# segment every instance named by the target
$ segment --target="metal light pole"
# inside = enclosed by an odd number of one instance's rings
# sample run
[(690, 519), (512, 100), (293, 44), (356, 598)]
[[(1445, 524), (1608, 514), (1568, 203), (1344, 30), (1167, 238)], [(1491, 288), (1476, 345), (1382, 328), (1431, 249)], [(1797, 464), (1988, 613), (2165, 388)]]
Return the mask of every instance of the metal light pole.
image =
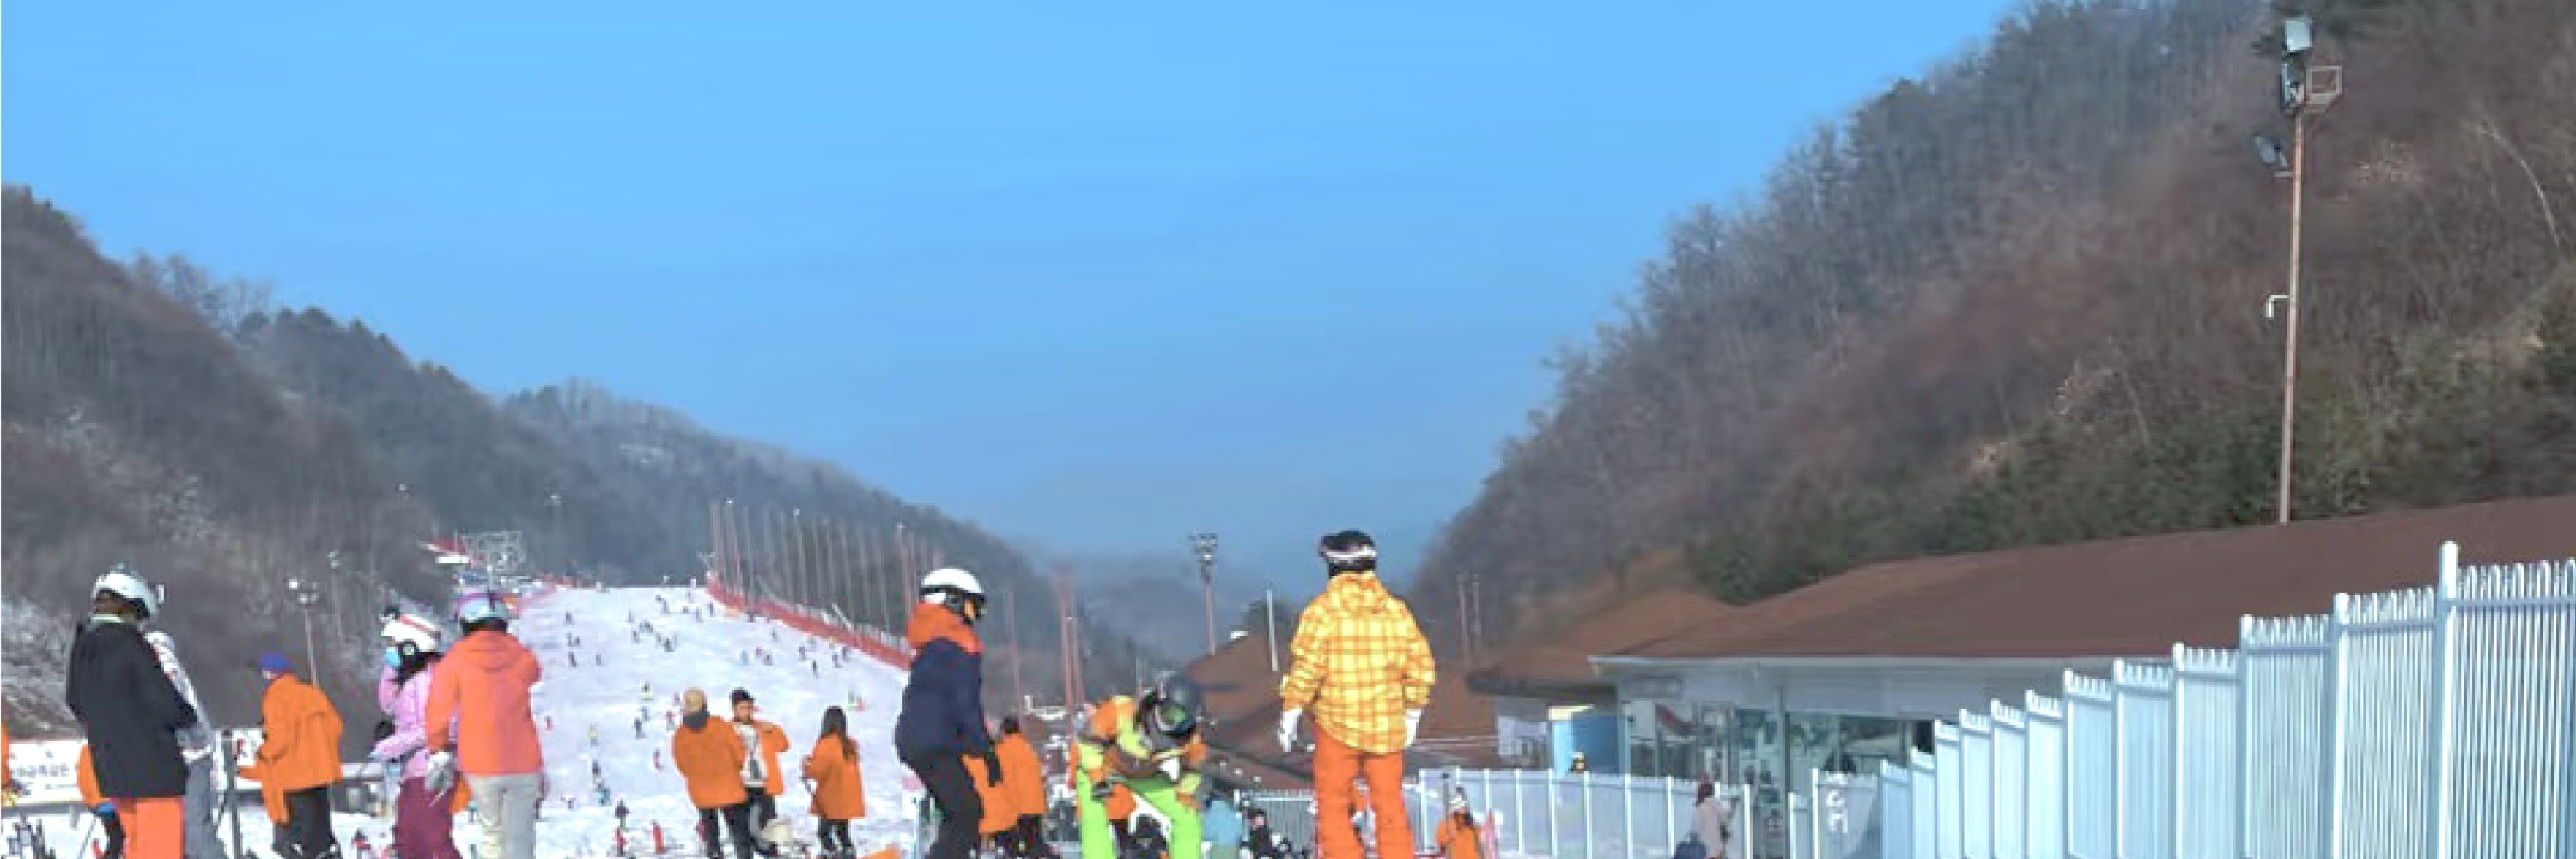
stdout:
[(547, 497), (547, 504), (550, 508), (553, 528), (553, 536), (558, 542), (558, 550), (565, 552), (564, 556), (558, 559), (562, 566), (558, 573), (570, 573), (569, 542), (563, 529), (562, 512), (562, 499), (559, 493), (550, 492)]
[(1266, 634), (1266, 643), (1269, 659), (1269, 669), (1272, 674), (1280, 673), (1279, 650), (1280, 644), (1277, 639), (1275, 600), (1275, 592), (1271, 589), (1265, 588), (1264, 599)]
[(2282, 109), (2290, 118), (2292, 136), (2284, 164), (2276, 142), (2257, 136), (2258, 155), (2277, 169), (2290, 183), (2286, 293), (2267, 298), (2265, 313), (2268, 319), (2275, 311), (2286, 314), (2284, 342), (2281, 433), (2279, 443), (2276, 509), (2278, 523), (2292, 522), (2297, 363), (2301, 314), (2301, 280), (2305, 163), (2305, 146), (2310, 126), (2328, 110), (2343, 92), (2340, 66), (2307, 67), (2307, 56), (2312, 45), (2310, 21), (2301, 15), (2284, 20), (2284, 56), (2280, 80)]
[(1203, 587), (1203, 595), (1205, 603), (1207, 650), (1212, 654), (1217, 648), (1217, 640), (1214, 628), (1213, 613), (1213, 591), (1212, 576), (1219, 536), (1209, 532), (1200, 532), (1190, 536), (1189, 541), (1197, 560)]
[(313, 636), (311, 612), (322, 596), (320, 583), (291, 577), (286, 584), (291, 596), (300, 610), (308, 652), (307, 671), (318, 678), (318, 653)]

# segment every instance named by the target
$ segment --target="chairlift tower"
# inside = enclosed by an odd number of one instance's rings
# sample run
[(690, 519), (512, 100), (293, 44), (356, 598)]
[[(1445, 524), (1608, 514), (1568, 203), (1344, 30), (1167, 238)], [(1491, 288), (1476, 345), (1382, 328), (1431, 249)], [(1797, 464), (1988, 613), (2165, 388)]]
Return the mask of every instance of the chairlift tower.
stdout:
[(464, 547), (471, 566), (485, 571), (496, 579), (515, 579), (524, 567), (526, 557), (521, 532), (513, 530), (481, 532), (463, 535)]

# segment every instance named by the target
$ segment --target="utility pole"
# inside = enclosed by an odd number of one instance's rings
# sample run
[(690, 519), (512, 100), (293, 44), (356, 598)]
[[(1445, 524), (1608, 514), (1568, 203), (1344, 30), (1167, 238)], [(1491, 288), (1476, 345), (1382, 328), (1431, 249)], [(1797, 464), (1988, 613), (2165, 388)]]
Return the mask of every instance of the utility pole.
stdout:
[(1057, 569), (1059, 600), (1066, 645), (1065, 654), (1066, 661), (1067, 707), (1071, 710), (1077, 710), (1082, 702), (1085, 687), (1082, 681), (1082, 647), (1078, 605), (1075, 596), (1069, 567), (1060, 564)]
[(1279, 644), (1276, 624), (1275, 591), (1265, 587), (1264, 599), (1267, 647), (1269, 659), (1269, 670), (1274, 675), (1280, 673), (1279, 658)]
[[(2282, 375), (2282, 414), (2278, 461), (2276, 510), (2277, 522), (2285, 524), (2293, 520), (2296, 390), (2301, 316), (2301, 278), (2306, 140), (2311, 127), (2338, 100), (2343, 90), (2340, 66), (2308, 67), (2307, 62), (2312, 45), (2312, 22), (2304, 16), (2294, 15), (2283, 22), (2284, 53), (2280, 79), (2281, 108), (2291, 121), (2291, 140), (2287, 157), (2285, 176), (2290, 183), (2286, 293), (2273, 296), (2265, 302), (2267, 318), (2277, 304), (2286, 315)], [(2278, 144), (2258, 135), (2257, 151), (2267, 163), (2277, 160)]]
[(569, 554), (563, 528), (562, 517), (562, 501), (560, 493), (550, 492), (546, 498), (546, 503), (549, 508), (552, 527), (552, 538), (557, 542), (556, 551), (560, 553), (554, 560), (560, 571), (569, 571)]
[(1189, 542), (1197, 561), (1203, 587), (1203, 598), (1205, 603), (1207, 652), (1214, 653), (1218, 647), (1213, 618), (1213, 590), (1212, 577), (1219, 536), (1210, 532), (1201, 532), (1189, 536)]
[(311, 611), (321, 600), (320, 583), (304, 579), (290, 578), (286, 585), (301, 614), (308, 653), (307, 671), (311, 679), (319, 683), (318, 653), (313, 636)]
[(884, 604), (884, 592), (876, 579), (883, 574), (883, 542), (872, 528), (858, 531), (861, 549), (859, 590), (870, 622), (888, 631), (894, 631), (888, 620), (890, 613)]
[(815, 596), (810, 580), (811, 573), (805, 546), (805, 533), (800, 508), (791, 508), (789, 531), (792, 550), (793, 576), (799, 596), (799, 603), (809, 608), (819, 607), (819, 601)]
[(1018, 607), (1006, 605), (1002, 612), (1005, 618), (1005, 628), (1009, 641), (1009, 655), (1013, 688), (1013, 699), (1025, 703), (1027, 699), (1023, 679), (1022, 666), (1026, 653), (1026, 646), (1020, 635), (1017, 625)]

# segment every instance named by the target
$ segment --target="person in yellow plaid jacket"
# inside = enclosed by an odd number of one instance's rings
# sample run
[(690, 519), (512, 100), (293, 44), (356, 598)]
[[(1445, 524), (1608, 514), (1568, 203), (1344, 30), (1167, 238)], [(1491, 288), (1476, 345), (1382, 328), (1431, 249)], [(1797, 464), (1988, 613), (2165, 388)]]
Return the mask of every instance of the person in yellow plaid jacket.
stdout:
[(1292, 664), (1280, 687), (1283, 712), (1278, 736), (1283, 750), (1293, 750), (1299, 719), (1311, 710), (1316, 724), (1313, 765), (1318, 821), (1316, 843), (1324, 859), (1361, 859), (1360, 837), (1352, 824), (1354, 782), (1364, 782), (1377, 826), (1378, 856), (1411, 856), (1414, 843), (1403, 796), (1404, 752), (1413, 742), (1435, 678), (1435, 663), (1429, 647), (1407, 605), (1387, 591), (1376, 575), (1376, 549), (1370, 536), (1357, 531), (1344, 531), (1324, 537), (1319, 548), (1330, 577), (1326, 590), (1303, 610), (1290, 648)]

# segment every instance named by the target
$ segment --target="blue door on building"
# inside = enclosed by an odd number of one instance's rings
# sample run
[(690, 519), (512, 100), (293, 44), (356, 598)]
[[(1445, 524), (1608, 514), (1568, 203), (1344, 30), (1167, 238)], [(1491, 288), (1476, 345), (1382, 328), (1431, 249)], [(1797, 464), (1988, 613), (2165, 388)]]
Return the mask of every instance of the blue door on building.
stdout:
[(1625, 771), (1626, 758), (1622, 744), (1621, 718), (1616, 711), (1589, 711), (1551, 722), (1550, 729), (1551, 770), (1562, 774), (1568, 770), (1576, 753), (1584, 754), (1589, 771), (1599, 774), (1617, 774)]

